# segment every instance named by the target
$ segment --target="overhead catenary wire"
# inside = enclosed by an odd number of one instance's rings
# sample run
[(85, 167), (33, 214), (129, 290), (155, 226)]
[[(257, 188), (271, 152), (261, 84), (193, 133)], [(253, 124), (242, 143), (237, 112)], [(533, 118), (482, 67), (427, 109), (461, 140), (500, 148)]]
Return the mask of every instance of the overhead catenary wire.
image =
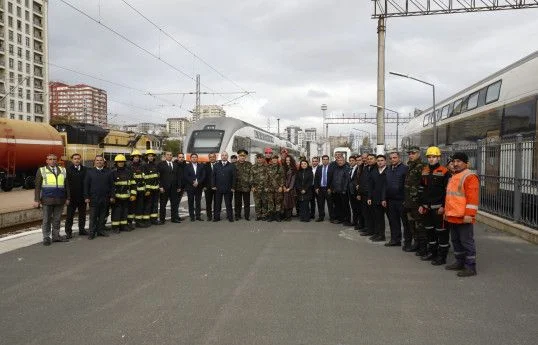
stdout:
[(169, 38), (189, 53), (224, 79), (230, 82), (244, 92), (248, 92), (243, 88), (237, 83), (222, 73), (213, 66), (206, 61), (182, 43), (180, 42), (173, 36), (162, 28), (127, 1), (125, 0), (121, 0), (124, 4), (130, 8), (139, 15), (161, 32), (163, 34)]

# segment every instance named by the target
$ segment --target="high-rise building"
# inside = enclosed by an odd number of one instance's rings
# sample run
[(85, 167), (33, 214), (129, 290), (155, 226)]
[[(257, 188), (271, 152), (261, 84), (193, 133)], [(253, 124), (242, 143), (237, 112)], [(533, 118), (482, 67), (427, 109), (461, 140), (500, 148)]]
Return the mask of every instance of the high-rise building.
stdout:
[(172, 138), (173, 137), (182, 137), (186, 136), (186, 133), (189, 127), (190, 123), (188, 119), (184, 117), (179, 117), (177, 118), (168, 118), (166, 121), (166, 130)]
[(299, 132), (301, 132), (302, 131), (300, 127), (296, 126), (287, 126), (285, 130), (287, 135), (286, 136), (287, 140), (291, 142), (296, 145), (300, 144), (299, 143)]
[(201, 105), (199, 111), (199, 115), (198, 119), (213, 117), (225, 117), (226, 115), (226, 111), (221, 107), (223, 106), (215, 105)]
[(84, 84), (80, 84), (71, 86), (60, 82), (51, 82), (49, 86), (50, 110), (50, 115), (51, 119), (58, 116), (69, 118), (77, 122), (88, 123), (104, 127), (107, 127), (107, 95), (106, 91)]
[(307, 128), (303, 131), (305, 131), (305, 141), (309, 142), (313, 142), (317, 141), (317, 129), (315, 128)]
[(0, 5), (0, 117), (29, 121), (42, 122), (49, 122), (47, 85), (48, 85), (48, 48), (47, 22), (48, 0), (1, 0)]
[(153, 134), (159, 135), (160, 134), (166, 130), (166, 125), (164, 124), (145, 122), (141, 122), (143, 123), (132, 124), (128, 124), (121, 127), (125, 131), (129, 131), (138, 133)]

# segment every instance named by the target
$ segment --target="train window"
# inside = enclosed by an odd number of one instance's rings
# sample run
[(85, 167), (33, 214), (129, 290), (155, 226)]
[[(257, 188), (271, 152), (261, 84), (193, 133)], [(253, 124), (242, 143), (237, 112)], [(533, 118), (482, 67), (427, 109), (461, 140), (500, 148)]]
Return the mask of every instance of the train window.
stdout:
[(456, 100), (453, 105), (453, 109), (450, 115), (451, 116), (457, 115), (461, 113), (461, 109), (463, 98), (459, 98), (461, 99)]
[(529, 133), (535, 133), (536, 129), (536, 105), (533, 100), (508, 106), (505, 107), (502, 122), (502, 136)]
[(424, 116), (423, 123), (423, 127), (425, 127), (429, 124), (430, 120), (430, 115), (432, 114), (428, 114)]
[(446, 105), (442, 108), (441, 113), (441, 119), (446, 119), (448, 117), (449, 111), (449, 105)]
[(220, 130), (199, 130), (192, 132), (191, 137), (188, 144), (188, 152), (206, 153), (219, 152), (223, 141), (224, 131)]
[(499, 81), (495, 83), (488, 86), (487, 89), (486, 97), (485, 102), (487, 104), (497, 101), (499, 99), (501, 86), (502, 84), (502, 80), (499, 80)]
[(466, 109), (469, 110), (475, 109), (478, 105), (478, 100), (479, 92), (475, 92), (469, 96)]
[[(435, 117), (436, 121), (439, 121), (441, 118), (441, 109), (437, 109), (435, 113)], [(433, 119), (434, 120), (432, 116), (432, 123), (434, 122)]]
[(461, 113), (465, 113), (463, 112), (467, 111), (467, 108), (469, 97), (470, 96), (468, 96), (464, 98), (461, 105)]
[(479, 91), (478, 100), (477, 106), (480, 107), (484, 105), (485, 105), (486, 91), (487, 88), (484, 88)]

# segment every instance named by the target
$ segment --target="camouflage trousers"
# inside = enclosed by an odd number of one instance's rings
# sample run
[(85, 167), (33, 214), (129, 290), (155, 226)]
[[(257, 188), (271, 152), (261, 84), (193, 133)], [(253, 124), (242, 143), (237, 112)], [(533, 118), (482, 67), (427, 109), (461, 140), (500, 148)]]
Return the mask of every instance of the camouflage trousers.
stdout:
[(409, 228), (412, 234), (415, 241), (427, 241), (427, 234), (426, 230), (424, 226), (424, 216), (418, 212), (418, 206), (415, 208), (405, 208), (405, 212), (407, 216), (409, 223)]
[(267, 193), (268, 205), (268, 212), (269, 214), (280, 213), (282, 209), (283, 197), (283, 193), (277, 192), (269, 192)]
[(255, 205), (255, 209), (256, 217), (264, 217), (267, 215), (268, 209), (267, 193), (263, 192), (253, 192), (254, 201)]

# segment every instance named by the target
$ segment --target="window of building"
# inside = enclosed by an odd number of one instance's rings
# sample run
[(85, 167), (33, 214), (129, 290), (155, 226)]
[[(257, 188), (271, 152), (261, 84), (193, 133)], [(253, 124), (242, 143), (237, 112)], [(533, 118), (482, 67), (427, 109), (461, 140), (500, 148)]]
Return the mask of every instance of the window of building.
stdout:
[(9, 79), (10, 83), (14, 83), (15, 81), (15, 79), (14, 72), (9, 72)]
[(15, 110), (15, 102), (14, 100), (10, 100), (10, 110), (13, 111)]
[(26, 66), (26, 73), (30, 73), (30, 64), (27, 63)]
[(13, 27), (13, 19), (10, 15), (8, 18), (8, 25), (11, 27)]
[(10, 119), (15, 119), (15, 114), (10, 113), (12, 114), (10, 114)]
[(23, 97), (23, 90), (20, 86), (18, 89), (18, 97), (21, 98)]
[(27, 116), (27, 121), (31, 121), (31, 116)]
[(21, 7), (18, 6), (17, 9), (17, 16), (20, 18), (22, 15), (22, 11)]
[(31, 92), (30, 90), (26, 90), (26, 99), (29, 100), (31, 99)]
[(29, 7), (29, 0), (25, 0), (25, 6), (28, 7)]
[(9, 65), (9, 68), (14, 68), (14, 62), (13, 58), (9, 58), (9, 63), (8, 61)]
[(23, 115), (18, 115), (19, 120), (23, 120)]
[(13, 31), (9, 30), (8, 35), (9, 40), (12, 41), (13, 41), (14, 35)]
[(499, 99), (502, 81), (500, 79), (499, 81), (495, 83), (490, 85), (487, 87), (486, 100), (486, 104), (488, 104), (496, 101)]
[(17, 20), (17, 30), (22, 31), (22, 22), (19, 20)]
[(30, 33), (30, 29), (29, 24), (25, 24), (25, 33), (28, 34)]
[(11, 44), (9, 44), (9, 54), (12, 55), (14, 54), (14, 46)]
[(13, 5), (12, 3), (8, 3), (8, 11), (9, 13), (13, 13)]
[(30, 51), (28, 50), (26, 50), (26, 59), (29, 60), (30, 60)]
[(27, 103), (26, 106), (26, 110), (29, 114), (31, 111), (31, 103)]
[(21, 34), (17, 34), (17, 42), (18, 44), (22, 44), (22, 36)]
[(25, 13), (25, 20), (29, 21), (30, 20), (29, 17), (29, 11), (26, 10)]
[(20, 61), (18, 61), (18, 71), (22, 72), (23, 71), (22, 62)]
[(30, 78), (27, 78), (26, 81), (26, 86), (29, 87), (30, 87)]
[(19, 47), (17, 49), (17, 56), (20, 58), (22, 58), (22, 49), (23, 48)]
[(30, 47), (30, 38), (28, 37), (25, 38), (25, 43), (26, 47)]
[(21, 112), (23, 111), (23, 103), (24, 102), (20, 101), (18, 103), (18, 111)]

